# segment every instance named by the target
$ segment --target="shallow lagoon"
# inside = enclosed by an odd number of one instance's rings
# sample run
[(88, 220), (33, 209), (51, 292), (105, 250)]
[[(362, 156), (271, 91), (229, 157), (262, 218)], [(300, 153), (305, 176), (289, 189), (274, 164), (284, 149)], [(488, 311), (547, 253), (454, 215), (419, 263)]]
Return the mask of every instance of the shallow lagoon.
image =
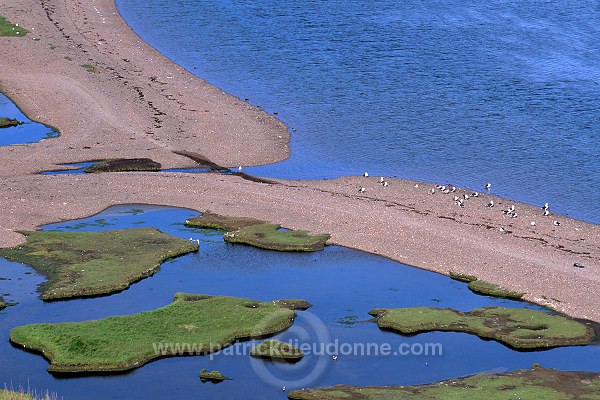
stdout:
[[(474, 336), (455, 333), (431, 333), (408, 337), (380, 331), (373, 322), (346, 324), (339, 321), (368, 320), (367, 311), (376, 307), (430, 306), (451, 307), (463, 310), (490, 305), (539, 307), (512, 301), (478, 296), (470, 292), (465, 284), (437, 274), (405, 266), (385, 258), (335, 246), (316, 253), (284, 253), (264, 251), (241, 245), (224, 244), (221, 232), (186, 228), (181, 222), (198, 214), (189, 210), (145, 205), (114, 206), (93, 217), (48, 225), (44, 229), (71, 230), (103, 230), (152, 226), (165, 232), (185, 238), (201, 239), (201, 251), (165, 263), (156, 275), (135, 284), (128, 290), (112, 296), (43, 304), (35, 295), (35, 286), (43, 280), (24, 265), (0, 260), (0, 276), (11, 280), (0, 280), (0, 293), (11, 293), (6, 299), (20, 304), (0, 312), (1, 355), (0, 382), (51, 390), (66, 398), (80, 398), (83, 392), (87, 398), (220, 398), (286, 399), (280, 386), (294, 387), (288, 380), (305, 378), (317, 367), (311, 386), (345, 383), (378, 385), (423, 383), (491, 370), (510, 370), (529, 367), (535, 362), (558, 369), (600, 371), (600, 349), (599, 345), (520, 353), (492, 341), (484, 341)], [(328, 357), (311, 356), (294, 365), (253, 360), (247, 355), (216, 354), (213, 358), (206, 356), (163, 359), (124, 375), (75, 377), (54, 377), (46, 372), (48, 363), (40, 356), (15, 349), (7, 341), (11, 327), (28, 323), (77, 321), (129, 314), (160, 307), (170, 303), (176, 291), (245, 297), (261, 300), (304, 298), (316, 305), (306, 312), (299, 312), (293, 328), (277, 336), (281, 340), (299, 339), (306, 343), (329, 336), (340, 343), (388, 343), (395, 350), (403, 343), (441, 343), (443, 356), (356, 356), (340, 354), (337, 362)], [(202, 368), (218, 370), (235, 379), (217, 385), (199, 382), (199, 373)]]
[(31, 121), (27, 118), (9, 98), (0, 93), (0, 117), (13, 118), (25, 123), (18, 126), (0, 129), (0, 146), (4, 146), (20, 144), (34, 143), (44, 139), (53, 138), (60, 135), (57, 131), (43, 124)]

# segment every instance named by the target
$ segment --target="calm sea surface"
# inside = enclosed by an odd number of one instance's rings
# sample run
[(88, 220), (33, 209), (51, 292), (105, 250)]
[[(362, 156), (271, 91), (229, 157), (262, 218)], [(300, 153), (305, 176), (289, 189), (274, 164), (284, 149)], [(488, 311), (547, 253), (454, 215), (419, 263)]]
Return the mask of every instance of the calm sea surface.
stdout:
[(177, 63), (231, 93), (275, 113), (293, 129), (291, 158), (283, 163), (247, 171), (266, 176), (294, 178), (331, 178), (346, 174), (371, 173), (481, 189), (489, 180), (496, 194), (539, 205), (547, 201), (554, 211), (600, 224), (600, 161), (600, 4), (596, 1), (401, 1), (382, 0), (366, 1), (251, 1), (207, 0), (203, 1), (117, 0), (120, 12), (139, 35)]

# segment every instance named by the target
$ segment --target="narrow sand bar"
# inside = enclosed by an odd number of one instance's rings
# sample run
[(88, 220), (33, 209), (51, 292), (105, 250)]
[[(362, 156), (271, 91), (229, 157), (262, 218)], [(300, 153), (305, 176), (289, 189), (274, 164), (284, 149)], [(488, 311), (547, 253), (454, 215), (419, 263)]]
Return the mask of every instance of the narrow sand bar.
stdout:
[[(0, 61), (0, 89), (15, 101), (30, 118), (61, 128), (62, 137), (31, 145), (0, 148), (0, 246), (15, 246), (25, 239), (17, 231), (34, 229), (41, 224), (88, 216), (114, 204), (138, 203), (161, 204), (269, 220), (290, 228), (332, 233), (331, 243), (379, 254), (406, 264), (446, 274), (451, 270), (469, 274), (526, 294), (525, 299), (553, 307), (570, 315), (600, 321), (600, 226), (557, 216), (543, 217), (540, 208), (516, 203), (519, 218), (509, 218), (500, 211), (515, 203), (498, 197), (494, 208), (484, 207), (491, 198), (486, 194), (465, 201), (466, 208), (458, 208), (452, 200), (454, 194), (427, 194), (433, 185), (393, 179), (385, 189), (376, 178), (351, 177), (328, 181), (277, 181), (273, 184), (251, 182), (240, 177), (215, 174), (157, 173), (114, 173), (79, 175), (36, 175), (38, 171), (57, 168), (56, 164), (114, 157), (149, 157), (168, 167), (194, 166), (193, 162), (172, 152), (185, 150), (200, 153), (221, 165), (232, 166), (274, 162), (287, 157), (289, 136), (286, 127), (274, 118), (204, 82), (165, 58), (138, 38), (118, 15), (112, 0), (95, 0), (87, 2), (6, 0), (0, 12), (10, 20), (31, 30), (26, 38), (0, 38), (4, 54)], [(83, 65), (91, 64), (97, 72), (88, 72)], [(574, 263), (584, 264), (585, 268), (573, 268)], [(358, 187), (366, 187), (366, 193), (358, 193)], [(456, 195), (471, 193), (459, 190)]]

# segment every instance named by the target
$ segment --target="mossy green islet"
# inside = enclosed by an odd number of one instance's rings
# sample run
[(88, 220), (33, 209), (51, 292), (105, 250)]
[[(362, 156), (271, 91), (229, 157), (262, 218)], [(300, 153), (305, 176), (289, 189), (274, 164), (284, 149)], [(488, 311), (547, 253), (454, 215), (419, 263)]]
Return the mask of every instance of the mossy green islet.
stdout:
[(503, 288), (498, 285), (486, 281), (480, 280), (475, 276), (466, 274), (449, 271), (450, 278), (463, 282), (468, 283), (468, 288), (473, 292), (477, 294), (519, 300), (526, 294), (522, 292), (518, 292)]
[(498, 297), (513, 299), (517, 300), (522, 298), (525, 293), (505, 289), (495, 284), (488, 282), (480, 280), (476, 280), (469, 282), (467, 287), (472, 291), (477, 294)]
[(200, 378), (203, 382), (207, 381), (220, 382), (226, 380), (231, 380), (231, 378), (225, 376), (220, 372), (216, 370), (211, 371), (205, 370), (207, 369), (202, 369), (200, 373)]
[(318, 251), (323, 249), (330, 236), (329, 234), (313, 234), (309, 232), (300, 230), (281, 230), (281, 226), (276, 224), (271, 224), (253, 218), (224, 216), (209, 212), (204, 212), (202, 215), (185, 221), (185, 225), (191, 227), (226, 230), (228, 232), (224, 236), (224, 241), (232, 243), (241, 243), (268, 250), (285, 251)]
[(299, 360), (304, 357), (304, 353), (298, 348), (289, 343), (283, 342), (279, 340), (267, 340), (253, 347), (250, 354), (254, 357), (274, 359), (295, 360)]
[(46, 324), (33, 324), (14, 328), (10, 334), (11, 342), (22, 348), (43, 353), (51, 363), (48, 370), (52, 372), (89, 372), (122, 371), (136, 368), (154, 359), (173, 356), (206, 354), (217, 351), (235, 341), (274, 334), (291, 326), (296, 312), (273, 301), (263, 302), (240, 298), (177, 293), (172, 304), (155, 310), (132, 315), (112, 317), (93, 321)]
[(378, 326), (383, 329), (389, 329), (404, 334), (412, 334), (431, 331), (447, 331), (471, 333), (483, 338), (493, 339), (512, 347), (520, 349), (544, 349), (561, 346), (589, 344), (594, 338), (596, 334), (592, 328), (582, 323), (560, 315), (553, 315), (535, 310), (520, 308), (486, 307), (473, 310), (469, 312), (462, 312), (451, 309), (416, 307), (415, 308), (373, 309), (370, 314), (376, 317)]
[(215, 229), (229, 231), (237, 231), (243, 228), (258, 224), (266, 223), (264, 221), (252, 218), (244, 217), (234, 217), (217, 214), (209, 211), (205, 211), (200, 215), (185, 221), (185, 226), (192, 227), (210, 229)]
[(46, 300), (54, 300), (110, 294), (128, 288), (131, 284), (156, 272), (164, 260), (197, 250), (199, 246), (186, 240), (163, 233), (153, 228), (142, 228), (96, 232), (68, 232), (48, 231), (22, 232), (27, 238), (27, 242), (14, 248), (0, 249), (0, 256), (29, 265), (47, 277), (47, 282), (40, 285), (41, 299)]
[(428, 400), (464, 400), (468, 399), (503, 400), (519, 399), (524, 400), (600, 400), (600, 374), (589, 372), (565, 372), (537, 367), (530, 370), (520, 370), (503, 374), (480, 374), (465, 378), (455, 379), (424, 385), (411, 386), (361, 387), (357, 386), (341, 385), (318, 389), (299, 390), (291, 392), (288, 397), (292, 400)]

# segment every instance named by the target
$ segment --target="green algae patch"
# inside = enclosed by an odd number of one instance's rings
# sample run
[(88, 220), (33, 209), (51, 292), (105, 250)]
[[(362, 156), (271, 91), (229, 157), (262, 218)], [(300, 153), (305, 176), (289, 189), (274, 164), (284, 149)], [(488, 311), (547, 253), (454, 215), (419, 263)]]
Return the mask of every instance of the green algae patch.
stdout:
[(0, 297), (0, 310), (2, 310), (7, 307), (7, 305), (4, 301), (2, 297)]
[(467, 283), (468, 283), (468, 288), (473, 292), (480, 295), (499, 297), (519, 300), (526, 294), (522, 292), (518, 292), (503, 288), (495, 284), (486, 281), (480, 280), (476, 276), (449, 271), (449, 277), (452, 279)]
[(312, 234), (306, 231), (299, 230), (295, 231), (280, 231), (281, 226), (274, 224), (259, 224), (244, 228), (238, 231), (229, 233), (224, 236), (225, 242), (247, 244), (256, 247), (269, 250), (286, 251), (318, 251), (323, 249), (330, 235), (326, 234)]
[(79, 65), (83, 68), (88, 72), (93, 73), (97, 73), (97, 68), (90, 64), (81, 64), (83, 65)]
[(0, 117), (0, 129), (3, 128), (16, 127), (14, 126), (22, 125), (24, 122), (14, 119), (2, 117)]
[(600, 374), (589, 372), (565, 372), (542, 368), (535, 368), (531, 370), (522, 370), (501, 374), (480, 374), (465, 378), (455, 379), (425, 385), (409, 386), (363, 387), (343, 385), (338, 385), (326, 388), (291, 391), (288, 398), (292, 400), (336, 400), (340, 399), (349, 400), (457, 400), (470, 399), (503, 400), (515, 399), (528, 400), (600, 400)]
[(476, 294), (513, 299), (521, 299), (525, 293), (508, 290), (501, 287), (495, 284), (488, 282), (480, 280), (470, 281), (467, 287)]
[(172, 304), (161, 308), (132, 315), (112, 317), (100, 320), (51, 324), (35, 324), (17, 327), (10, 332), (10, 341), (19, 347), (41, 353), (51, 362), (48, 371), (63, 373), (90, 373), (131, 370), (156, 359), (175, 356), (203, 355), (218, 351), (235, 341), (272, 335), (290, 327), (295, 317), (295, 312), (272, 302), (261, 302), (240, 298), (177, 293)]
[(21, 37), (25, 36), (28, 32), (27, 30), (11, 23), (7, 20), (4, 17), (0, 16), (0, 36), (12, 36)]
[(155, 172), (161, 169), (161, 164), (148, 158), (133, 158), (129, 159), (108, 159), (92, 165), (86, 168), (85, 173), (115, 172), (147, 171)]
[(191, 227), (222, 230), (229, 231), (237, 231), (243, 228), (259, 224), (264, 224), (266, 221), (245, 217), (237, 217), (225, 216), (210, 212), (211, 211), (205, 211), (200, 215), (185, 221), (186, 226)]
[(313, 234), (309, 232), (300, 230), (282, 230), (280, 225), (267, 223), (263, 221), (252, 218), (224, 216), (209, 212), (204, 212), (202, 215), (186, 220), (184, 225), (191, 227), (226, 230), (224, 237), (225, 242), (247, 244), (255, 247), (269, 250), (286, 251), (318, 251), (323, 249), (330, 236), (329, 234)]
[(416, 307), (417, 308), (374, 309), (369, 313), (377, 318), (378, 326), (383, 329), (389, 329), (404, 334), (413, 334), (432, 331), (446, 331), (470, 333), (486, 339), (492, 339), (514, 348), (519, 349), (541, 350), (559, 346), (582, 345), (588, 344), (595, 338), (596, 334), (592, 328), (584, 324), (560, 315), (552, 315), (540, 311), (520, 308), (486, 307), (473, 310), (469, 312), (462, 312), (451, 309)]
[(472, 275), (465, 274), (452, 271), (450, 271), (449, 274), (450, 278), (456, 280), (463, 282), (469, 283), (475, 281), (477, 281), (478, 278)]
[(22, 232), (27, 238), (27, 242), (14, 248), (0, 249), (0, 255), (10, 260), (28, 264), (47, 277), (48, 281), (40, 285), (41, 299), (46, 300), (55, 300), (109, 294), (127, 289), (133, 283), (153, 274), (160, 268), (160, 264), (165, 260), (197, 250), (199, 246), (186, 240), (163, 233), (153, 228), (142, 228), (96, 232), (66, 232), (48, 231)]
[(221, 382), (225, 380), (231, 380), (231, 378), (225, 376), (220, 372), (216, 370), (210, 371), (210, 372), (205, 369), (202, 369), (200, 373), (200, 378), (202, 382), (210, 381), (213, 382)]
[(254, 357), (274, 359), (292, 360), (297, 361), (304, 357), (304, 353), (299, 349), (291, 344), (276, 340), (267, 340), (253, 347), (250, 353), (250, 355)]

